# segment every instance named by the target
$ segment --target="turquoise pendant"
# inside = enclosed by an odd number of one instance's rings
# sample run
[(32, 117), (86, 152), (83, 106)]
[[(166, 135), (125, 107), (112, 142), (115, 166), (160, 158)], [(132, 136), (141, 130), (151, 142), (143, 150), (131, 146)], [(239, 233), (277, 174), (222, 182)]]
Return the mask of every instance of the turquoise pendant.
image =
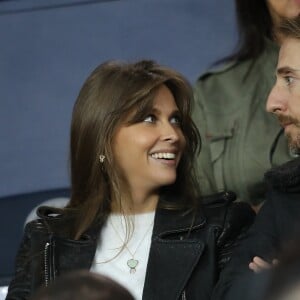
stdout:
[(139, 261), (132, 258), (133, 259), (129, 259), (127, 262), (127, 264), (130, 269), (130, 273), (132, 274), (136, 272), (136, 268), (139, 262)]

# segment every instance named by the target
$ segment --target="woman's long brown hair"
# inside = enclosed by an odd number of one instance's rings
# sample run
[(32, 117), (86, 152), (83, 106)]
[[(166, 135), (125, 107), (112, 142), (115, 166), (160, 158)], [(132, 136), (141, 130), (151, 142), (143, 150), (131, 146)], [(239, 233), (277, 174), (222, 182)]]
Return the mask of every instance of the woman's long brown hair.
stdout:
[[(104, 222), (111, 210), (111, 199), (121, 199), (121, 175), (114, 163), (112, 147), (112, 141), (116, 130), (128, 114), (136, 110), (136, 116), (143, 114), (152, 107), (152, 102), (159, 87), (164, 84), (169, 88), (173, 95), (182, 117), (182, 130), (187, 143), (185, 150), (177, 170), (177, 180), (173, 185), (163, 188), (164, 192), (174, 194), (183, 198), (186, 206), (194, 206), (196, 202), (197, 190), (193, 168), (194, 157), (200, 146), (200, 136), (191, 118), (192, 90), (186, 79), (179, 73), (169, 68), (159, 65), (152, 61), (141, 61), (131, 64), (111, 61), (98, 66), (87, 79), (81, 89), (74, 106), (71, 125), (70, 159), (71, 175), (71, 199), (66, 211), (71, 211), (75, 213), (75, 220), (72, 230), (71, 238), (78, 239), (94, 222)], [(100, 164), (99, 155), (105, 155), (104, 163)], [(170, 208), (176, 205), (166, 203)]]

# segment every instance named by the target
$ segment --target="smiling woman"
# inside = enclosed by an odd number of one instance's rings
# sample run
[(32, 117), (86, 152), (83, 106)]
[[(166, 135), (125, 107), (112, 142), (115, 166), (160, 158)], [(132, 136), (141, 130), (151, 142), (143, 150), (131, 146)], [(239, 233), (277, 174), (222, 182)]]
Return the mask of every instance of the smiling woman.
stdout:
[[(38, 286), (47, 284), (58, 276), (72, 270), (86, 269), (109, 276), (128, 288), (136, 299), (208, 299), (221, 268), (230, 256), (230, 248), (238, 233), (235, 228), (231, 233), (231, 227), (242, 229), (252, 221), (253, 213), (247, 205), (231, 213), (233, 196), (230, 192), (210, 196), (211, 207), (200, 203), (198, 187), (194, 174), (193, 163), (200, 144), (199, 134), (191, 118), (192, 89), (185, 78), (177, 72), (152, 61), (141, 61), (133, 64), (108, 62), (97, 67), (85, 81), (74, 106), (71, 127), (71, 201), (64, 209), (41, 207), (38, 212), (40, 219), (28, 224), (17, 258), (16, 274), (10, 285), (7, 299), (28, 299)], [(235, 214), (246, 223), (234, 225), (232, 218)]]
[[(126, 124), (120, 127), (115, 134), (113, 147), (115, 160), (116, 164), (122, 172), (124, 178), (131, 191), (134, 202), (133, 207), (134, 212), (142, 212), (149, 209), (151, 210), (155, 209), (158, 199), (157, 189), (164, 185), (169, 185), (174, 183), (176, 179), (176, 170), (181, 158), (185, 145), (185, 139), (181, 127), (180, 114), (174, 98), (170, 90), (165, 85), (161, 85), (158, 89), (154, 97), (151, 111), (145, 110), (146, 117), (140, 122), (134, 123), (130, 125)], [(127, 159), (134, 156), (135, 160)], [(153, 195), (150, 201), (148, 200), (150, 195)], [(121, 204), (128, 203), (124, 200)], [(124, 121), (127, 123), (131, 119)]]

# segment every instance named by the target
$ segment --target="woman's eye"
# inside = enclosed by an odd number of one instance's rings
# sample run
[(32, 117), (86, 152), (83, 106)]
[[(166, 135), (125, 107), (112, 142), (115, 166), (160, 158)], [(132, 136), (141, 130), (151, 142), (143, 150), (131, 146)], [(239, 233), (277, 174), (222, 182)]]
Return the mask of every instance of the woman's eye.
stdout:
[(153, 115), (148, 115), (143, 121), (145, 122), (154, 123), (156, 119), (157, 118)]
[(174, 124), (181, 125), (182, 121), (180, 116), (173, 116), (170, 120), (171, 123)]

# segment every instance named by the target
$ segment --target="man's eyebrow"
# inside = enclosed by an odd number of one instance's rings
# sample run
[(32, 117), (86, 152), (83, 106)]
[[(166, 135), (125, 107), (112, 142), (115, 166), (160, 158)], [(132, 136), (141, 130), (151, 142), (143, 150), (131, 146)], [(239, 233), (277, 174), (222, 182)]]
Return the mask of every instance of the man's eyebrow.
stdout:
[(296, 72), (298, 71), (299, 73), (300, 69), (295, 69), (287, 66), (283, 66), (283, 67), (278, 68), (276, 72), (279, 75), (283, 75)]

